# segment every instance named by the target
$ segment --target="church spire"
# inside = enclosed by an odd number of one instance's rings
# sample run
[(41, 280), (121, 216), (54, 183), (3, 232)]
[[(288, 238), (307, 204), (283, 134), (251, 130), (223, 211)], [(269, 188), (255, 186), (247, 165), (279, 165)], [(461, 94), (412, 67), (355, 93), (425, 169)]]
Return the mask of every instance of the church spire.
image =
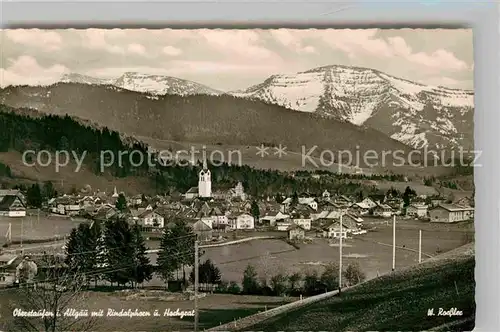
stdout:
[(203, 162), (203, 170), (207, 170), (208, 168), (207, 163), (206, 152), (206, 148), (207, 147), (203, 146), (202, 154)]

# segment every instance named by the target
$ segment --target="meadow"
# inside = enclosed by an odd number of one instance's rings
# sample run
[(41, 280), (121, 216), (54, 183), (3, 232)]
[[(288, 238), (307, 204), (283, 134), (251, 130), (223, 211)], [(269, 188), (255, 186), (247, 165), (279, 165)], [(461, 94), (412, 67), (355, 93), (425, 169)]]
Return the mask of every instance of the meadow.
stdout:
[[(210, 258), (220, 270), (223, 280), (241, 282), (243, 272), (249, 263), (254, 265), (260, 277), (268, 278), (279, 273), (288, 274), (295, 272), (303, 273), (313, 270), (321, 272), (326, 264), (339, 261), (339, 251), (338, 244), (327, 239), (315, 238), (312, 243), (300, 244), (298, 250), (282, 240), (256, 240), (235, 245), (208, 248), (204, 248), (204, 253), (200, 258), (200, 262)], [(398, 219), (396, 229), (396, 269), (401, 268), (418, 263), (418, 251), (419, 230), (422, 230), (422, 259), (427, 259), (431, 256), (454, 249), (464, 244), (465, 236), (474, 232), (474, 224), (471, 222), (455, 224), (439, 224), (410, 220)], [(392, 220), (386, 220), (365, 218), (364, 226), (369, 229), (368, 233), (344, 241), (343, 250), (343, 264), (346, 265), (350, 262), (358, 262), (369, 280), (392, 270)], [(42, 215), (38, 219), (36, 214), (22, 219), (0, 218), (0, 234), (6, 234), (10, 222), (12, 226), (12, 241), (19, 241), (21, 237), (21, 227), (26, 249), (28, 247), (27, 240), (53, 239), (56, 235), (61, 239), (82, 221), (63, 217)], [(165, 283), (155, 276), (147, 285), (159, 286)], [(149, 248), (158, 248), (159, 241), (146, 241)], [(152, 264), (156, 263), (157, 254), (153, 253), (149, 255)], [(5, 236), (0, 236), (3, 245), (6, 240)], [(263, 235), (258, 233), (249, 235)], [(12, 248), (20, 246), (15, 244)]]
[(33, 240), (51, 240), (55, 238), (62, 238), (70, 234), (72, 228), (76, 227), (85, 219), (72, 219), (64, 216), (48, 215), (41, 212), (38, 218), (37, 212), (32, 212), (25, 217), (17, 218), (0, 217), (0, 246), (7, 242), (6, 234), (11, 224), (11, 239), (14, 243), (22, 239), (26, 242)]
[[(419, 265), (369, 281), (328, 299), (283, 313), (251, 326), (246, 326), (244, 330), (265, 331), (327, 330), (368, 331), (386, 330), (393, 331), (427, 330), (444, 331), (470, 331), (474, 329), (475, 319), (475, 303), (474, 298), (475, 290), (474, 271), (475, 263), (472, 244), (459, 249), (457, 255), (445, 255), (437, 260), (432, 259)], [(455, 307), (458, 315), (440, 315), (440, 310), (449, 311)], [(459, 251), (468, 251), (472, 246), (472, 254)]]
[[(188, 316), (182, 318), (163, 316), (165, 309), (187, 311), (193, 310), (193, 301), (178, 294), (150, 291), (118, 291), (116, 292), (87, 292), (82, 294), (80, 303), (71, 304), (73, 309), (86, 309), (90, 311), (97, 311), (102, 309), (106, 312), (108, 308), (116, 310), (135, 310), (152, 312), (157, 309), (160, 313), (161, 317), (101, 317), (97, 319), (92, 327), (92, 331), (135, 331), (149, 331), (153, 332), (176, 331), (186, 331), (193, 330), (194, 324), (194, 317)], [(199, 329), (206, 329), (236, 320), (240, 318), (282, 305), (297, 299), (293, 298), (273, 297), (238, 295), (212, 294), (199, 299)], [(9, 307), (15, 304), (16, 290), (0, 290), (2, 294), (0, 298), (0, 314), (3, 319), (0, 323), (0, 331), (13, 331), (7, 329), (7, 325), (12, 318), (12, 313)]]
[[(315, 238), (312, 243), (300, 244), (298, 250), (281, 240), (256, 240), (239, 244), (218, 247), (206, 248), (199, 261), (211, 259), (220, 270), (223, 280), (241, 283), (243, 272), (248, 264), (254, 265), (260, 277), (270, 277), (279, 273), (290, 274), (294, 272), (307, 272), (313, 270), (321, 272), (326, 264), (339, 261), (339, 251), (338, 244), (325, 239)], [(418, 252), (419, 232), (422, 228), (422, 259), (425, 260), (432, 256), (452, 250), (464, 244), (464, 234), (473, 232), (473, 222), (446, 225), (410, 220), (398, 220), (396, 228), (396, 269), (403, 268), (418, 263)], [(392, 270), (392, 222), (385, 223), (379, 219), (366, 222), (366, 226), (373, 229), (365, 234), (356, 236), (352, 239), (345, 240), (343, 244), (343, 264), (346, 265), (350, 262), (358, 262), (369, 280)], [(156, 278), (149, 283), (153, 285), (160, 285), (164, 283)], [(157, 255), (150, 254), (151, 261), (155, 264)]]

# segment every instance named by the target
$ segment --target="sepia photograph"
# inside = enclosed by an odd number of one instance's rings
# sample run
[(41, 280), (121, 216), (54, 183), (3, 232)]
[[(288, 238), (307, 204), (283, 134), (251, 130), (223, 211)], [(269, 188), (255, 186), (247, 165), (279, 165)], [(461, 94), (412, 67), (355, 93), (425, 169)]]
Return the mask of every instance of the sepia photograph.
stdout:
[(482, 167), (481, 152), (474, 150), (474, 58), (472, 29), (416, 28), (214, 29), (0, 29), (0, 332), (278, 331), (472, 331), (475, 326), (475, 201), (474, 168)]

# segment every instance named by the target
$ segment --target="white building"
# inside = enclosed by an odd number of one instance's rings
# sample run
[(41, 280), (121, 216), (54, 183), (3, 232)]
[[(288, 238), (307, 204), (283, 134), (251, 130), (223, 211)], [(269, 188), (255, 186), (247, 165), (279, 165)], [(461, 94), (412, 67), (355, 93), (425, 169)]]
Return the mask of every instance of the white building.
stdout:
[(280, 221), (288, 219), (290, 217), (288, 214), (284, 214), (284, 213), (280, 211), (276, 214), (270, 215), (265, 216), (260, 218), (260, 222), (269, 222), (269, 225), (272, 226), (276, 226), (276, 223)]
[(297, 225), (301, 227), (302, 229), (306, 230), (310, 230), (311, 228), (311, 219), (309, 218), (299, 218), (295, 219), (296, 218), (292, 219), (292, 223)]
[(327, 200), (330, 199), (331, 195), (329, 191), (327, 190), (325, 190), (322, 194), (322, 198)]
[(429, 209), (430, 221), (433, 222), (445, 222), (449, 223), (470, 220), (474, 218), (474, 208), (472, 207), (461, 206), (449, 204), (441, 204), (436, 207), (430, 210)]
[(254, 217), (248, 214), (244, 213), (245, 214), (241, 214), (236, 217), (229, 220), (230, 226), (233, 229), (254, 229), (255, 225), (255, 221)]
[(291, 219), (287, 219), (285, 220), (277, 221), (275, 224), (277, 232), (278, 231), (286, 231), (288, 230), (290, 226), (295, 225), (289, 220)]
[(239, 198), (243, 201), (245, 201), (247, 197), (244, 191), (244, 188), (241, 182), (238, 182), (236, 186), (233, 189), (232, 196), (235, 197)]
[(26, 207), (18, 195), (5, 195), (0, 201), (0, 216), (15, 217), (26, 217)]
[(305, 230), (310, 230), (311, 228), (311, 224), (312, 220), (310, 214), (306, 212), (302, 212), (302, 213), (293, 211), (291, 215), (291, 220), (292, 224), (295, 224), (300, 226)]
[(392, 216), (393, 214), (393, 212), (391, 207), (385, 204), (378, 204), (373, 210), (373, 215), (377, 217), (388, 218)]
[(375, 208), (378, 205), (372, 199), (368, 198), (365, 198), (360, 202), (361, 206), (365, 206), (369, 209)]
[[(198, 196), (203, 198), (207, 198), (212, 197), (211, 178), (211, 173), (207, 166), (206, 158), (204, 158), (203, 163), (203, 168), (200, 172), (199, 174), (198, 191)], [(205, 150), (204, 153), (205, 155)]]
[(408, 207), (406, 213), (409, 216), (419, 218), (425, 218), (427, 215), (428, 210), (428, 206), (424, 204), (420, 204), (414, 203), (409, 206)]
[(141, 225), (147, 227), (151, 227), (164, 228), (164, 217), (154, 211), (150, 210), (146, 210), (138, 216)]
[(317, 201), (313, 198), (308, 197), (298, 198), (298, 203), (303, 205), (307, 205), (308, 206), (315, 211), (317, 211), (318, 207), (318, 205)]

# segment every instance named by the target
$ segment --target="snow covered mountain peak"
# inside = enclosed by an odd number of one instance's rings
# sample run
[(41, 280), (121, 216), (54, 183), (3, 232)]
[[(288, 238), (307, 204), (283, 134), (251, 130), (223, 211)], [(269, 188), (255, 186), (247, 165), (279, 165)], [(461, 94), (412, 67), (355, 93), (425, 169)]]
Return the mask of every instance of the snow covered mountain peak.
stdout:
[(262, 83), (241, 91), (230, 92), (236, 96), (260, 99), (266, 102), (280, 105), (298, 111), (316, 113), (320, 115), (350, 122), (357, 125), (363, 125), (375, 128), (404, 143), (414, 147), (421, 147), (425, 146), (439, 148), (465, 146), (472, 146), (471, 127), (466, 122), (472, 122), (474, 104), (472, 91), (425, 85), (389, 75), (374, 69), (336, 65), (328, 65), (293, 74), (272, 75)]
[(89, 76), (76, 73), (70, 73), (62, 76), (60, 80), (61, 83), (75, 83), (96, 85), (111, 84), (112, 84), (114, 80), (97, 78)]
[(74, 73), (64, 75), (60, 81), (66, 83), (77, 83), (97, 85), (112, 85), (116, 87), (128, 90), (159, 95), (169, 94), (186, 95), (202, 94), (217, 95), (221, 94), (221, 92), (198, 83), (182, 79), (164, 75), (147, 74), (135, 72), (126, 72), (116, 79), (101, 79)]

